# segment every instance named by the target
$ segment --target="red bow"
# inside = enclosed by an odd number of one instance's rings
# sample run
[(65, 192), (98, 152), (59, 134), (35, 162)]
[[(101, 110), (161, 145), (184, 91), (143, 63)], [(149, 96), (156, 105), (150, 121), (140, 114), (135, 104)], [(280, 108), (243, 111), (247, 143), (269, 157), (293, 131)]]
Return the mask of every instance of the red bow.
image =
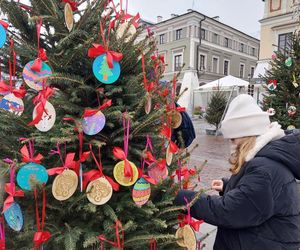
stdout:
[(132, 180), (133, 176), (133, 170), (131, 165), (127, 159), (125, 153), (122, 149), (118, 147), (114, 147), (113, 149), (113, 153), (116, 158), (124, 161), (125, 163), (124, 172), (124, 176), (127, 177), (131, 177)]
[(173, 174), (171, 178), (174, 178), (177, 174), (178, 179), (183, 176), (185, 181), (188, 181), (190, 175), (196, 175), (196, 170), (194, 169), (189, 169), (186, 167), (184, 167), (176, 170), (174, 176)]
[(1, 20), (0, 19), (0, 23), (6, 30), (8, 28), (9, 24)]
[(84, 111), (84, 115), (82, 116), (87, 117), (92, 116), (96, 114), (97, 112), (102, 110), (107, 107), (110, 107), (112, 104), (112, 100), (109, 100), (106, 102), (97, 109), (88, 109)]
[(140, 14), (138, 13), (133, 17), (132, 15), (128, 14), (129, 13), (123, 15), (123, 14), (122, 10), (121, 12), (117, 12), (115, 17), (110, 23), (110, 29), (114, 28), (115, 26), (115, 22), (119, 20), (120, 20), (121, 23), (124, 23), (126, 20), (131, 19), (131, 21), (130, 21), (132, 25), (136, 28), (139, 26), (138, 20), (140, 19)]
[(123, 54), (118, 52), (110, 51), (103, 46), (99, 44), (93, 44), (94, 48), (90, 48), (88, 51), (88, 57), (89, 57), (93, 58), (103, 54), (106, 53), (106, 57), (107, 63), (109, 67), (109, 68), (113, 68), (113, 60), (118, 62), (123, 58)]
[(31, 67), (31, 70), (38, 72), (40, 72), (42, 67), (42, 61), (46, 61), (48, 60), (45, 49), (41, 48), (40, 47), (38, 54), (38, 58), (36, 59), (35, 60)]
[(25, 145), (21, 148), (22, 160), (22, 161), (26, 163), (31, 162), (37, 163), (38, 164), (42, 162), (40, 161), (44, 158), (43, 157), (40, 153), (34, 157), (32, 156), (30, 156), (28, 149), (26, 145)]
[(205, 221), (201, 220), (196, 220), (192, 219), (189, 215), (180, 215), (179, 214), (178, 219), (181, 220), (180, 227), (184, 227), (186, 225), (190, 225), (195, 231), (199, 231), (200, 227), (200, 225)]
[(4, 83), (4, 81), (0, 81), (0, 93), (3, 92), (10, 92), (14, 94), (17, 98), (23, 98), (26, 94), (26, 90), (24, 88), (20, 89), (14, 89), (10, 86)]
[[(118, 219), (115, 224), (116, 231), (115, 233), (117, 242), (113, 241), (107, 240), (104, 235), (97, 236), (100, 241), (100, 246), (99, 250), (103, 250), (103, 241), (107, 242), (108, 243), (112, 246), (114, 247), (118, 247), (118, 250), (123, 250), (124, 248), (124, 240), (125, 236), (124, 234), (124, 230), (120, 221)], [(122, 242), (121, 242), (119, 230), (122, 232)]]
[(176, 153), (179, 149), (177, 145), (172, 141), (171, 142), (171, 137), (172, 131), (170, 127), (165, 124), (162, 127), (161, 134), (167, 138), (169, 142), (169, 148), (171, 153)]
[(143, 173), (142, 169), (139, 168), (138, 170), (139, 174), (139, 178), (144, 178), (147, 182), (152, 184), (154, 185), (158, 184), (156, 183), (158, 182), (151, 177), (147, 175), (143, 174)]
[(45, 89), (41, 90), (37, 96), (33, 99), (33, 102), (36, 107), (36, 114), (35, 118), (27, 125), (32, 126), (38, 124), (41, 120), (44, 112), (48, 113), (47, 112), (45, 109), (45, 106), (48, 99), (54, 92), (53, 88), (47, 87)]
[(9, 195), (4, 202), (3, 210), (2, 213), (4, 213), (14, 202), (14, 197), (24, 197), (24, 192), (21, 190), (17, 190), (16, 192), (16, 187), (14, 183), (13, 184), (9, 183), (6, 183), (5, 186), (5, 190), (8, 195)]
[(166, 159), (162, 159), (158, 160), (154, 157), (150, 151), (148, 151), (146, 152), (147, 158), (145, 159), (148, 159), (150, 163), (155, 163), (158, 168), (162, 170), (164, 170), (166, 167)]
[(92, 170), (83, 174), (84, 179), (83, 184), (83, 188), (85, 189), (88, 183), (99, 178), (104, 177), (111, 185), (114, 191), (119, 191), (119, 184), (114, 181), (113, 179), (108, 176), (106, 176), (101, 172), (98, 170), (94, 170), (96, 169)]
[(41, 247), (43, 243), (47, 242), (51, 237), (51, 233), (48, 231), (39, 232), (41, 231), (37, 232), (35, 232), (33, 242), (35, 243), (34, 248), (39, 248)]
[(72, 169), (76, 172), (77, 176), (79, 173), (79, 169), (77, 169), (77, 165), (75, 160), (74, 162), (75, 153), (68, 153), (65, 158), (65, 160), (63, 164), (63, 166), (52, 168), (47, 170), (48, 175), (53, 176), (51, 175), (60, 174), (66, 169)]
[(268, 83), (270, 84), (274, 84), (272, 85), (277, 86), (277, 80), (269, 80)]
[(72, 9), (72, 11), (76, 11), (78, 8), (77, 9), (78, 3), (72, 0), (62, 0), (63, 2), (68, 3), (69, 3)]

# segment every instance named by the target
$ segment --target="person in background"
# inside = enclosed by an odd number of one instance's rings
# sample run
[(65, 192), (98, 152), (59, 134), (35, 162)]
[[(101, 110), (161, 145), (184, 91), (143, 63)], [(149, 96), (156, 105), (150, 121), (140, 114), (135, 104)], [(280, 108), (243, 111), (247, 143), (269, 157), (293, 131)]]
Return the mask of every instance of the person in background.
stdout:
[[(214, 250), (294, 250), (300, 250), (300, 199), (295, 178), (300, 179), (300, 133), (285, 135), (278, 122), (270, 123), (268, 113), (262, 111), (251, 96), (243, 94), (236, 97), (230, 104), (228, 110), (222, 123), (221, 128), (224, 138), (229, 138), (234, 146), (234, 150), (229, 161), (232, 175), (230, 179), (215, 180), (211, 183), (213, 189), (220, 191), (220, 195), (212, 195), (202, 194), (191, 208), (191, 214), (194, 218), (203, 220), (218, 227), (216, 238), (214, 245)], [(187, 190), (180, 190), (175, 199), (175, 205), (186, 205), (186, 200), (191, 201), (197, 193)]]

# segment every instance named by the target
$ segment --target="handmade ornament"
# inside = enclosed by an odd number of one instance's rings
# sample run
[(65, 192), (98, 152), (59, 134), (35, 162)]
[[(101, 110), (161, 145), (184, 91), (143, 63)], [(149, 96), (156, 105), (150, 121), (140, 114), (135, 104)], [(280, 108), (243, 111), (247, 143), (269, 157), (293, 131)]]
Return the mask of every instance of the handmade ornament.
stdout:
[(132, 175), (130, 176), (126, 176), (125, 173), (125, 160), (117, 163), (114, 168), (113, 173), (115, 179), (120, 185), (125, 186), (130, 186), (134, 184), (137, 181), (138, 177), (138, 170), (136, 166), (133, 162), (128, 161), (128, 162), (130, 166), (129, 166), (132, 170)]
[(267, 112), (270, 116), (274, 116), (276, 113), (275, 109), (273, 108), (269, 108), (267, 111)]
[(134, 201), (136, 205), (141, 206), (147, 203), (150, 197), (151, 191), (150, 183), (145, 180), (144, 178), (140, 178), (134, 185), (132, 193), (133, 201)]
[(17, 232), (21, 230), (23, 226), (24, 221), (23, 218), (22, 211), (18, 203), (14, 202), (4, 213), (4, 217), (6, 221), (10, 228)]
[(268, 85), (267, 86), (270, 91), (272, 91), (276, 89), (277, 87), (277, 80), (269, 80)]
[(183, 235), (185, 247), (189, 250), (194, 250), (196, 249), (197, 241), (195, 233), (193, 229), (190, 225), (185, 225), (183, 229)]
[(276, 54), (272, 54), (271, 58), (273, 59), (271, 60), (274, 60), (278, 57), (277, 56)]
[(8, 24), (2, 21), (0, 21), (0, 47), (1, 49), (4, 45), (6, 41), (7, 37), (6, 30), (8, 26)]
[(87, 192), (87, 197), (89, 201), (93, 204), (98, 205), (102, 205), (108, 202), (112, 196), (113, 192), (113, 189), (111, 185), (106, 178), (102, 177), (92, 181), (88, 184), (86, 192)]
[(11, 93), (4, 96), (0, 96), (0, 108), (10, 112), (16, 115), (21, 116), (24, 110), (24, 104), (22, 99), (17, 97), (12, 93)]
[(177, 244), (181, 247), (186, 247), (185, 243), (184, 242), (183, 232), (184, 228), (183, 227), (179, 227), (176, 232), (175, 235), (176, 240)]
[(289, 57), (285, 60), (285, 64), (287, 67), (291, 67), (292, 65), (292, 59), (293, 58)]
[(66, 169), (63, 172), (55, 177), (52, 187), (52, 193), (55, 199), (61, 201), (69, 199), (75, 192), (77, 188), (78, 184), (78, 177), (76, 173), (72, 170)]
[(151, 112), (152, 104), (152, 99), (150, 94), (148, 93), (147, 93), (145, 98), (145, 102), (144, 106), (145, 110), (145, 113), (148, 114)]
[(67, 2), (65, 5), (64, 10), (64, 14), (65, 22), (66, 26), (70, 33), (71, 29), (72, 30), (74, 23), (73, 11), (71, 6), (70, 3)]
[[(46, 132), (48, 131), (54, 126), (56, 118), (56, 114), (55, 110), (53, 106), (50, 102), (46, 101), (45, 107), (41, 119), (35, 126), (38, 130), (42, 132)], [(37, 106), (36, 106), (33, 112), (33, 120), (37, 115)]]
[(300, 85), (297, 83), (296, 77), (294, 72), (293, 75), (293, 79), (292, 83), (295, 88), (296, 88)]
[[(159, 183), (167, 178), (169, 173), (168, 168), (166, 166), (160, 166), (156, 163), (152, 163), (148, 168), (148, 175), (152, 178), (158, 183)], [(164, 164), (165, 165), (165, 161)]]
[(104, 115), (101, 111), (99, 111), (94, 115), (86, 117), (83, 118), (83, 123), (82, 121), (83, 129), (84, 133), (88, 135), (94, 135), (98, 133), (103, 129), (105, 125), (106, 119)]
[(50, 67), (45, 62), (41, 62), (41, 69), (40, 71), (36, 71), (32, 70), (32, 67), (35, 61), (31, 61), (25, 65), (22, 75), (25, 82), (29, 87), (38, 91), (42, 90), (43, 88), (43, 83), (47, 77), (51, 76), (52, 75), (52, 71)]
[(137, 31), (134, 25), (129, 22), (130, 21), (126, 21), (120, 24), (119, 24), (118, 28), (116, 32), (116, 35), (117, 39), (121, 39), (125, 34), (125, 38), (124, 41), (125, 43), (129, 42), (136, 33)]
[(290, 116), (294, 116), (296, 114), (297, 108), (296, 107), (292, 105), (292, 107), (291, 105), (288, 109), (288, 115)]
[(182, 121), (182, 117), (180, 113), (181, 112), (177, 112), (179, 111), (172, 109), (174, 110), (172, 110), (168, 112), (168, 116), (171, 122), (171, 127), (174, 129), (178, 128), (181, 125)]
[(170, 145), (169, 144), (166, 150), (166, 162), (169, 167), (172, 163), (173, 158), (173, 154), (170, 149)]
[(297, 128), (293, 125), (289, 125), (287, 128), (287, 130), (293, 130)]

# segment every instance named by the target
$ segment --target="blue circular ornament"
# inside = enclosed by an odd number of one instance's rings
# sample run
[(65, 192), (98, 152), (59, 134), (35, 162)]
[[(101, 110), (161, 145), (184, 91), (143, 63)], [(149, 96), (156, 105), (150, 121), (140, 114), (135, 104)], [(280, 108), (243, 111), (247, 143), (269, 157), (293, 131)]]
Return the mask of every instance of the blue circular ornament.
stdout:
[(21, 209), (18, 203), (14, 202), (4, 213), (4, 216), (6, 221), (10, 228), (14, 230), (15, 231), (19, 231), (22, 229), (24, 220), (23, 221), (23, 217)]
[(42, 184), (46, 184), (48, 180), (48, 174), (45, 167), (41, 165), (31, 162), (22, 167), (19, 171), (17, 175), (17, 182), (20, 187), (24, 190), (32, 190), (31, 183), (32, 181), (36, 182), (40, 182)]
[(4, 27), (0, 24), (0, 47), (1, 49), (4, 45), (6, 41), (7, 37), (6, 31)]
[(110, 69), (107, 63), (107, 54), (105, 53), (95, 58), (93, 65), (93, 72), (96, 78), (101, 82), (105, 84), (111, 84), (118, 80), (121, 71), (119, 62), (113, 61), (113, 67), (111, 68)]

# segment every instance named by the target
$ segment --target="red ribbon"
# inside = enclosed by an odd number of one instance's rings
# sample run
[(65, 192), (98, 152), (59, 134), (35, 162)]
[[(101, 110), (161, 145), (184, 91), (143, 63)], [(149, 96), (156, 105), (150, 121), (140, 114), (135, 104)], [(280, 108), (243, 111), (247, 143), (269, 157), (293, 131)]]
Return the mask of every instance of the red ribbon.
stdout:
[(5, 237), (4, 222), (4, 218), (2, 217), (0, 217), (0, 250), (5, 250)]
[(123, 54), (118, 52), (110, 51), (102, 45), (98, 44), (93, 44), (94, 48), (90, 48), (88, 51), (88, 57), (93, 58), (94, 58), (105, 53), (106, 53), (106, 57), (107, 63), (109, 67), (109, 68), (113, 68), (113, 61), (117, 61), (118, 62), (123, 58)]
[(6, 30), (9, 26), (9, 24), (1, 20), (0, 19), (0, 23)]
[(144, 85), (145, 90), (149, 93), (155, 88), (155, 82), (151, 81), (149, 84), (146, 76), (145, 63), (145, 58), (143, 52), (142, 54), (142, 65), (143, 73), (144, 81), (143, 79)]
[(124, 161), (125, 163), (124, 172), (124, 176), (127, 177), (131, 177), (132, 180), (133, 176), (133, 170), (131, 165), (127, 159), (125, 152), (120, 148), (118, 147), (114, 147), (113, 150), (113, 154), (116, 158)]
[(83, 116), (86, 117), (92, 116), (96, 114), (97, 112), (102, 110), (107, 107), (110, 107), (112, 104), (112, 100), (109, 100), (106, 102), (97, 109), (89, 109), (85, 110)]
[(46, 214), (46, 193), (44, 188), (42, 192), (43, 196), (42, 211), (41, 221), (40, 222), (38, 203), (37, 198), (38, 200), (36, 188), (34, 191), (34, 195), (36, 208), (36, 215), (37, 231), (34, 235), (33, 242), (35, 243), (34, 248), (34, 249), (41, 248), (43, 243), (47, 242), (51, 237), (51, 233), (47, 231), (44, 231), (45, 218)]
[(169, 142), (169, 148), (171, 153), (176, 153), (179, 149), (177, 145), (171, 140), (172, 131), (170, 127), (166, 124), (163, 124), (161, 132), (161, 134), (167, 138)]
[(38, 94), (33, 100), (33, 102), (36, 108), (36, 114), (35, 118), (27, 125), (32, 126), (38, 124), (41, 120), (44, 112), (48, 113), (47, 112), (45, 108), (46, 103), (49, 97), (54, 93), (54, 89), (50, 87), (46, 87), (45, 89), (41, 90)]
[(200, 227), (200, 225), (205, 221), (201, 220), (195, 220), (190, 217), (188, 216), (190, 215), (180, 215), (179, 214), (178, 219), (181, 220), (180, 225), (180, 227), (184, 227), (186, 225), (190, 225), (195, 231), (199, 231)]
[[(118, 219), (115, 224), (115, 229), (116, 229), (115, 233), (116, 237), (116, 241), (113, 241), (107, 240), (105, 236), (103, 235), (98, 236), (98, 238), (100, 241), (100, 246), (99, 250), (103, 250), (103, 241), (109, 243), (111, 246), (119, 248), (117, 249), (120, 250), (124, 250), (124, 239), (125, 237), (123, 228), (121, 223)], [(122, 231), (122, 243), (120, 238), (120, 234), (119, 230)]]
[(22, 160), (22, 161), (26, 163), (30, 162), (34, 162), (35, 163), (40, 164), (42, 159), (43, 159), (43, 157), (40, 153), (34, 157), (33, 155), (30, 155), (28, 149), (26, 145), (25, 145), (21, 148)]
[(162, 159), (158, 160), (154, 157), (150, 151), (148, 151), (146, 152), (147, 158), (145, 159), (148, 159), (150, 163), (155, 163), (158, 168), (162, 170), (163, 170), (167, 167), (166, 164), (166, 159)]
[(157, 244), (155, 239), (153, 238), (149, 240), (150, 246), (150, 250), (157, 250)]
[(6, 192), (9, 196), (5, 199), (2, 213), (4, 213), (14, 202), (14, 197), (24, 197), (24, 192), (21, 190), (16, 190), (16, 187), (14, 183), (6, 183), (5, 186), (5, 190)]
[(144, 178), (147, 182), (152, 184), (154, 185), (158, 184), (156, 183), (158, 182), (151, 177), (147, 175), (143, 174), (143, 170), (139, 168), (138, 170), (139, 174), (139, 178)]
[(271, 84), (273, 84), (276, 88), (277, 84), (277, 80), (269, 80), (268, 83)]
[(63, 166), (52, 168), (47, 170), (48, 175), (53, 176), (51, 175), (60, 174), (65, 170), (68, 169), (73, 169), (76, 173), (78, 176), (79, 169), (75, 168), (77, 167), (76, 161), (74, 161), (75, 153), (68, 153), (65, 158), (65, 161), (63, 162)]
[(13, 86), (10, 86), (4, 83), (4, 81), (0, 81), (0, 93), (3, 92), (10, 92), (14, 94), (17, 98), (23, 98), (26, 94), (26, 90), (24, 89), (15, 89), (11, 87)]
[(72, 0), (62, 0), (63, 2), (68, 3), (69, 3), (72, 9), (72, 11), (76, 11), (78, 8), (77, 9), (78, 3)]
[(116, 21), (120, 20), (120, 23), (124, 23), (126, 20), (131, 19), (130, 22), (135, 28), (138, 28), (139, 25), (138, 20), (140, 19), (140, 15), (138, 12), (133, 18), (133, 16), (127, 13), (128, 14), (123, 14), (123, 13), (122, 9), (120, 12), (116, 12), (116, 16), (115, 17), (110, 23), (110, 28), (114, 28), (115, 26)]

